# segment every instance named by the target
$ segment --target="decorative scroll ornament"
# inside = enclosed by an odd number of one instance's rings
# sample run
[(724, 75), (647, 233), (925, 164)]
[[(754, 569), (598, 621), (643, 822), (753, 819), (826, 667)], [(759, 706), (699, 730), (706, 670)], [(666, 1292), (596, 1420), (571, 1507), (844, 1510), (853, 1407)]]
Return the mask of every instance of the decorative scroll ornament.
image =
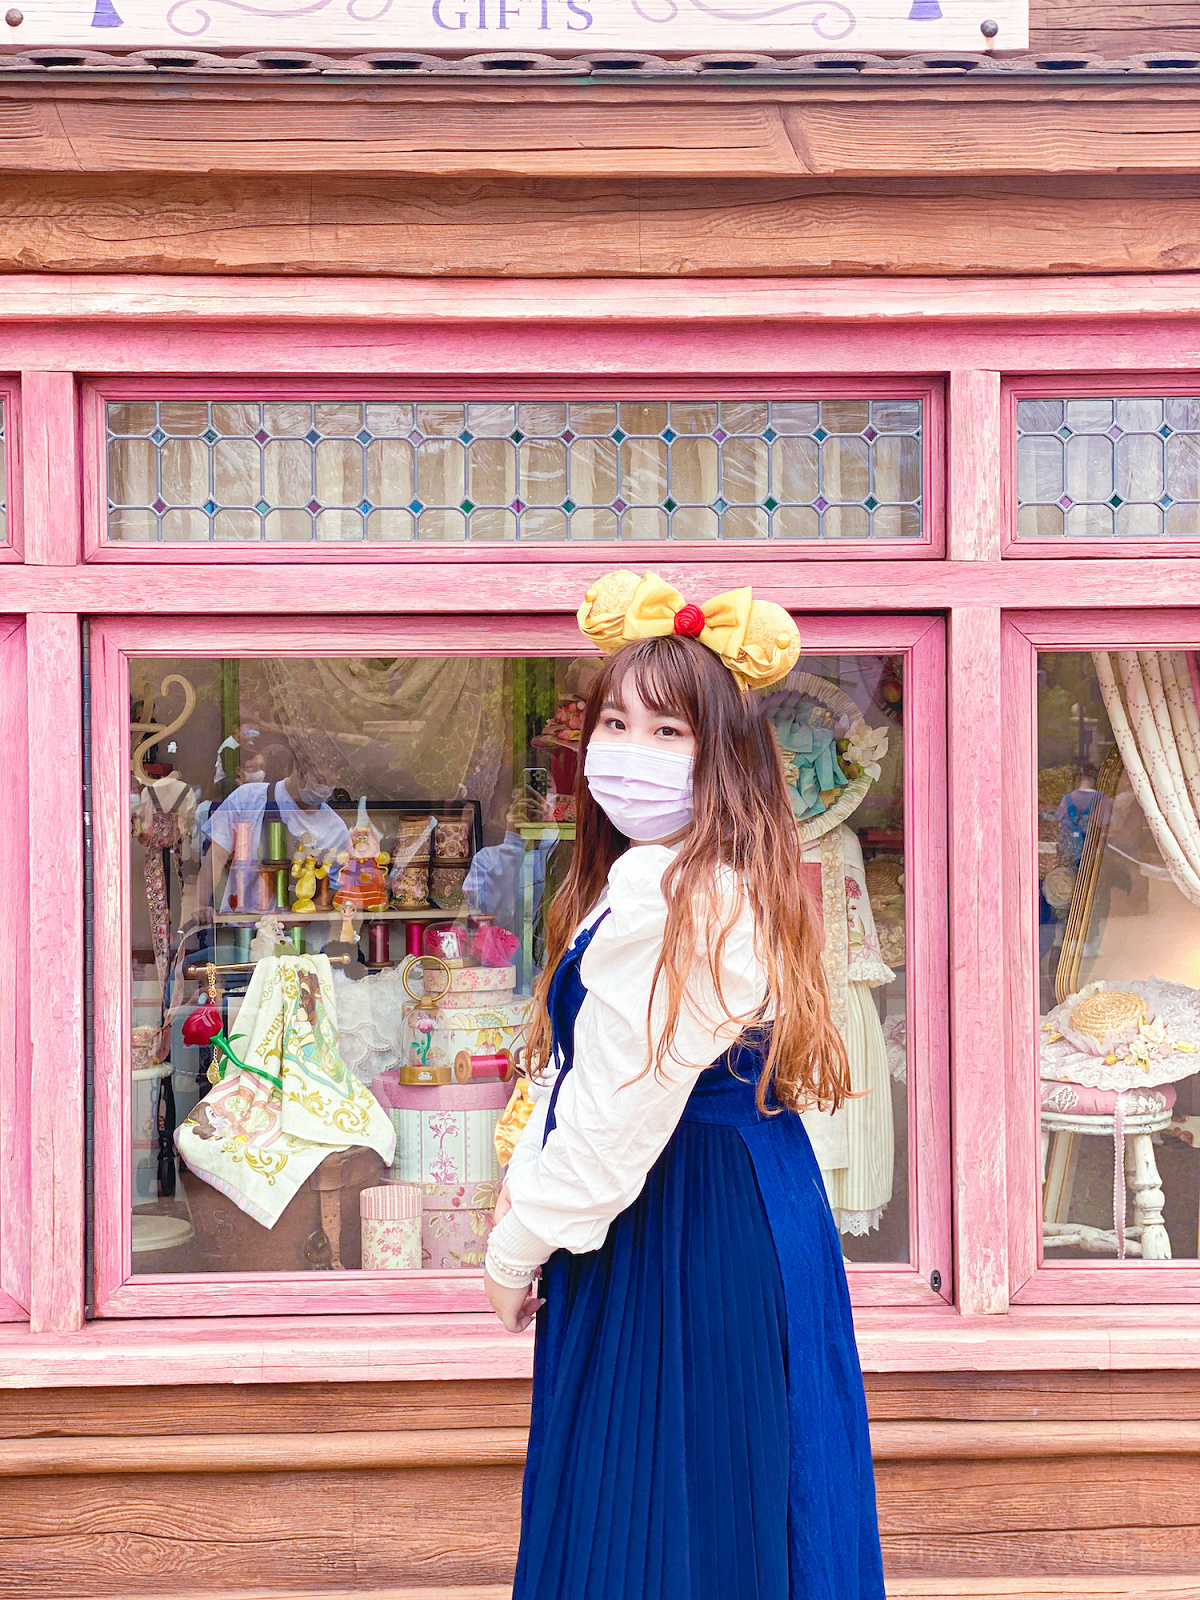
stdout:
[[(702, 0), (684, 0), (695, 10), (707, 16), (728, 22), (763, 23), (795, 12), (815, 10), (817, 14), (808, 19), (814, 34), (821, 39), (832, 42), (844, 39), (855, 30), (857, 20), (855, 12), (839, 0), (786, 0), (781, 4), (763, 5), (754, 0), (744, 5), (728, 4), (720, 7), (704, 4)], [(641, 0), (632, 0), (632, 8), (644, 21), (660, 24), (673, 23), (679, 15), (681, 7), (677, 0), (651, 0), (647, 5)], [(831, 16), (841, 25), (830, 28), (825, 25)]]
[(178, 674), (169, 674), (163, 679), (159, 692), (160, 697), (166, 695), (172, 687), (182, 688), (184, 699), (183, 710), (175, 719), (167, 723), (141, 722), (131, 722), (131, 732), (145, 735), (133, 750), (131, 761), (134, 778), (139, 785), (146, 786), (150, 781), (143, 768), (143, 758), (146, 751), (179, 730), (190, 719), (196, 704), (196, 692), (190, 681)]

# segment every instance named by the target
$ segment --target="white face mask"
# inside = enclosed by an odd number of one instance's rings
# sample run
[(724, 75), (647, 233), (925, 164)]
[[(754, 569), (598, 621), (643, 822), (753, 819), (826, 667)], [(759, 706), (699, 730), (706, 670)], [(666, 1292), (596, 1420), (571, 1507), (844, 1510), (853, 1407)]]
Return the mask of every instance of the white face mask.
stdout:
[(585, 776), (591, 795), (620, 833), (635, 841), (650, 841), (667, 837), (693, 821), (692, 792), (692, 756), (633, 743), (592, 740), (586, 749)]
[(301, 787), (298, 794), (299, 803), (303, 806), (310, 808), (316, 808), (328, 800), (333, 793), (336, 786), (315, 783)]

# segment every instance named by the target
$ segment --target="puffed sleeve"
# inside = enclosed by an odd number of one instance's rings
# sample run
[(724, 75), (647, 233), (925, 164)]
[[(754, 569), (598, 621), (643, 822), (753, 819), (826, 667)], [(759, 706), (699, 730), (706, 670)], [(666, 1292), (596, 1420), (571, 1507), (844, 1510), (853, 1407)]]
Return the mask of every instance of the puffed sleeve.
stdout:
[(587, 992), (576, 1023), (574, 1065), (564, 1079), (556, 1106), (555, 1127), (540, 1150), (530, 1138), (528, 1156), (509, 1169), (511, 1209), (489, 1240), (488, 1267), (494, 1279), (514, 1287), (530, 1282), (538, 1267), (559, 1247), (580, 1254), (599, 1248), (613, 1219), (635, 1200), (678, 1123), (699, 1072), (713, 1064), (736, 1039), (743, 1025), (732, 1018), (755, 1013), (766, 996), (766, 978), (756, 952), (754, 915), (730, 873), (721, 892), (738, 898), (738, 915), (725, 943), (721, 971), (722, 997), (719, 1001), (702, 943), (687, 984), (671, 1054), (660, 1072), (643, 1072), (651, 1060), (650, 1038), (660, 1039), (665, 1023), (665, 985), (660, 982), (647, 1028), (652, 983), (661, 950), (667, 912), (660, 881), (674, 854), (662, 846), (631, 847), (611, 868), (608, 887), (610, 913), (599, 926), (583, 958), (581, 974)]

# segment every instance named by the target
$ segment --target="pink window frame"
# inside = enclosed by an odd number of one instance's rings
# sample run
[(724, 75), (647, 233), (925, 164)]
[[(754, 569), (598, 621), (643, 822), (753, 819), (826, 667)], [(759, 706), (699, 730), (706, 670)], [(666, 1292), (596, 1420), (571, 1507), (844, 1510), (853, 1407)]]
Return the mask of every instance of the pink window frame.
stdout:
[(1013, 1305), (1085, 1305), (1200, 1304), (1200, 1259), (1159, 1262), (1100, 1260), (1086, 1263), (1045, 1259), (1042, 1249), (1038, 1085), (1037, 810), (1037, 656), (1040, 651), (1061, 650), (1195, 648), (1200, 645), (1200, 610), (1011, 612), (1005, 619), (1002, 645), (1005, 694), (1003, 759), (1004, 799), (1003, 818), (1008, 1012), (1008, 1119), (1009, 1265)]
[[(657, 560), (750, 563), (780, 559), (841, 560), (939, 558), (945, 553), (944, 498), (944, 387), (941, 381), (902, 375), (891, 378), (869, 376), (770, 378), (754, 381), (717, 374), (709, 378), (672, 381), (635, 376), (596, 379), (464, 378), (460, 372), (442, 378), (420, 377), (404, 380), (265, 377), (252, 382), (222, 378), (108, 378), (81, 385), (81, 441), (84, 505), (84, 559), (90, 562), (228, 562), (287, 563), (364, 561), (417, 563), (451, 555), (466, 563), (542, 561), (617, 565)], [(602, 542), (541, 541), (517, 542), (428, 541), (308, 544), (144, 544), (110, 540), (107, 529), (106, 402), (117, 400), (253, 400), (298, 398), (316, 400), (566, 400), (575, 399), (682, 400), (713, 399), (916, 399), (922, 402), (923, 536), (910, 540), (773, 540)]]
[[(486, 1307), (479, 1273), (355, 1273), (342, 1278), (314, 1273), (151, 1275), (129, 1273), (129, 1012), (128, 660), (141, 654), (159, 657), (340, 654), (577, 655), (580, 641), (573, 617), (469, 618), (445, 616), (432, 619), (314, 619), (303, 627), (273, 619), (106, 619), (92, 623), (93, 782), (95, 819), (94, 1200), (95, 1315), (113, 1317), (400, 1312), (482, 1312)], [(806, 654), (905, 654), (906, 704), (914, 709), (905, 730), (906, 871), (909, 996), (910, 1263), (852, 1265), (852, 1296), (857, 1306), (945, 1307), (952, 1295), (947, 1004), (944, 695), (943, 624), (929, 617), (801, 617)], [(929, 1285), (934, 1270), (942, 1277), (938, 1292)]]
[(1064, 398), (1160, 396), (1200, 394), (1200, 370), (1185, 375), (1178, 372), (1099, 374), (1092, 370), (1079, 374), (1069, 372), (1005, 378), (1002, 389), (1002, 446), (1004, 455), (1002, 556), (1012, 559), (1115, 559), (1200, 556), (1200, 539), (1082, 540), (1068, 538), (1032, 539), (1018, 537), (1017, 448), (1017, 405), (1020, 400), (1036, 398)]
[(5, 476), (6, 532), (0, 543), (0, 563), (19, 562), (25, 557), (22, 520), (23, 496), (21, 478), (21, 393), (19, 381), (14, 378), (0, 378), (0, 401), (3, 405), (5, 422), (3, 444)]
[(30, 1051), (29, 1047), (30, 943), (26, 913), (30, 867), (27, 792), (28, 736), (27, 730), (25, 625), (23, 619), (4, 617), (0, 619), (0, 756), (6, 775), (7, 803), (0, 821), (0, 882), (5, 885), (4, 903), (0, 908), (0, 1023), (0, 1193), (0, 1322), (26, 1320), (29, 1305), (30, 1197)]

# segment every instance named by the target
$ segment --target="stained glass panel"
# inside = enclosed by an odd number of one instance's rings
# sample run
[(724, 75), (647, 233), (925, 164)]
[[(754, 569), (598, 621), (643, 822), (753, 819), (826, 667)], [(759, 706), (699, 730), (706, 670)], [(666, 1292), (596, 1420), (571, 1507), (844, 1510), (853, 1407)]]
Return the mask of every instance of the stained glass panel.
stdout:
[(846, 400), (494, 402), (116, 401), (107, 403), (109, 538), (128, 543), (321, 543), (478, 540), (913, 539), (922, 535), (922, 403), (917, 399)]
[(1135, 396), (1019, 400), (1017, 406), (1018, 538), (1140, 539), (1200, 537), (1200, 398)]

